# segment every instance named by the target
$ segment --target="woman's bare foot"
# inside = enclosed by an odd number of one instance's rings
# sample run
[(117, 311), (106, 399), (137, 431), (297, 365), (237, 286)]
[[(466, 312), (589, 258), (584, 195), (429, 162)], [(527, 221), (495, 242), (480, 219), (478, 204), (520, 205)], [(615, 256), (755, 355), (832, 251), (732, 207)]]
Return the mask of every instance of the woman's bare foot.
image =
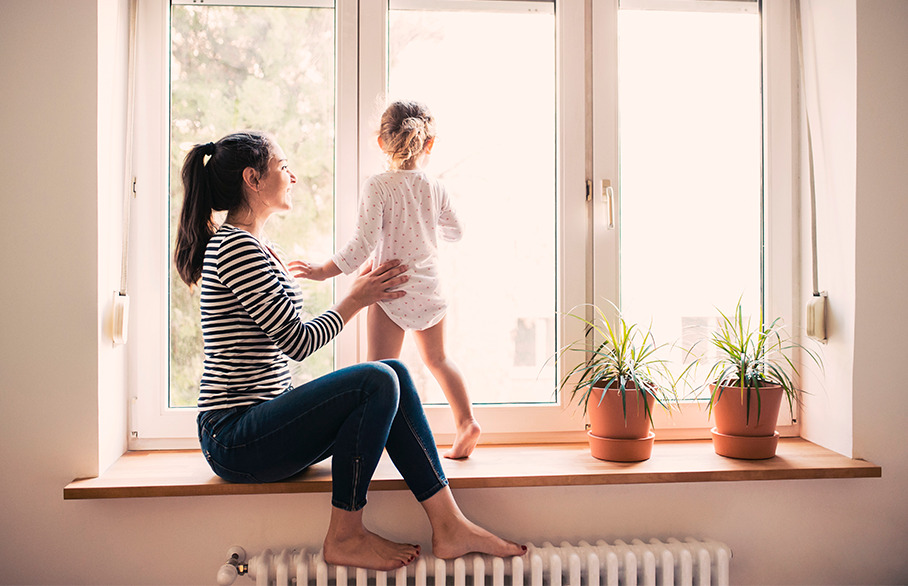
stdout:
[(433, 553), (437, 558), (446, 559), (453, 559), (471, 553), (482, 553), (500, 557), (509, 557), (523, 555), (527, 550), (526, 546), (505, 540), (476, 525), (464, 517), (462, 522), (439, 531), (433, 532)]
[(523, 555), (528, 550), (525, 546), (503, 539), (480, 527), (465, 517), (455, 502), (450, 487), (446, 487), (422, 503), (431, 524), (433, 533), (432, 542), (434, 556), (443, 559), (453, 559), (469, 553), (481, 553), (501, 557), (509, 557)]
[(451, 459), (461, 459), (469, 457), (477, 444), (479, 438), (481, 434), (481, 427), (475, 419), (471, 419), (466, 425), (458, 428), (452, 448), (444, 453), (444, 457)]
[(351, 512), (333, 508), (328, 530), (323, 547), (323, 555), (326, 562), (330, 564), (386, 571), (393, 570), (408, 565), (420, 555), (420, 549), (418, 545), (396, 543), (381, 537), (367, 530), (362, 524), (362, 511)]

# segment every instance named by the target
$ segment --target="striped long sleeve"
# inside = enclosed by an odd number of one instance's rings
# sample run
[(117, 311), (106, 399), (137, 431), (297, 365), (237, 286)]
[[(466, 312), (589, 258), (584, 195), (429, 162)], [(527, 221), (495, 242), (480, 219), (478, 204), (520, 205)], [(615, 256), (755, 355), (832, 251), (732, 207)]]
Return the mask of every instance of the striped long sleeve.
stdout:
[(291, 382), (288, 359), (301, 361), (327, 343), (338, 334), (344, 325), (340, 316), (331, 310), (309, 321), (305, 321), (300, 312), (302, 308), (302, 293), (296, 281), (282, 269), (280, 261), (249, 233), (225, 224), (211, 240), (206, 250), (201, 279), (201, 307), (205, 357), (200, 389), (199, 408), (205, 410), (253, 404), (273, 398), (288, 388)]

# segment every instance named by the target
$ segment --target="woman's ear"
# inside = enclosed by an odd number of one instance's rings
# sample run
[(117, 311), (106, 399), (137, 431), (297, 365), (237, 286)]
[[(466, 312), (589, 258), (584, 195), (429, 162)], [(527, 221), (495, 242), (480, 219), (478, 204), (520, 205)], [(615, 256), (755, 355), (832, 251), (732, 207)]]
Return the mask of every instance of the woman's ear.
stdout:
[(384, 142), (380, 134), (378, 137), (377, 135), (377, 143), (379, 147), (383, 152), (384, 150)]
[(430, 154), (434, 145), (435, 137), (431, 137), (426, 141), (424, 151), (426, 155)]
[(243, 178), (245, 185), (254, 191), (258, 191), (259, 187), (259, 174), (256, 170), (251, 167), (246, 167), (243, 171)]

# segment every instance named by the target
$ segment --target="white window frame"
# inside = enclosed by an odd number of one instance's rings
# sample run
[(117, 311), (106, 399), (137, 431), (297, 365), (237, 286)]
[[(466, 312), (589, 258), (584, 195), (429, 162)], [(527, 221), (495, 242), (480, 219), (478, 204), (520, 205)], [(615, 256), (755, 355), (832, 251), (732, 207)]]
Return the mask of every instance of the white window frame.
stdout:
[(191, 426), (192, 414), (167, 408), (168, 372), (168, 302), (169, 254), (167, 215), (168, 198), (169, 98), (169, 3), (165, 0), (138, 2), (135, 125), (135, 152), (136, 197), (132, 203), (133, 208), (130, 239), (129, 262), (133, 268), (130, 275), (131, 311), (130, 339), (127, 344), (128, 366), (129, 449), (190, 447), (183, 430)]
[[(587, 185), (609, 177), (617, 187), (617, 0), (555, 0), (558, 131), (556, 152), (559, 242), (557, 296), (560, 312), (598, 298), (617, 298), (617, 260), (617, 231), (605, 231), (601, 219), (606, 210), (600, 198), (586, 199)], [(132, 321), (129, 348), (129, 449), (197, 448), (195, 409), (170, 409), (167, 404), (169, 245), (167, 228), (169, 121), (169, 1), (147, 0), (139, 3), (139, 38), (136, 116), (136, 173), (138, 180), (130, 254), (131, 271)], [(794, 159), (795, 119), (791, 55), (791, 10), (788, 0), (763, 0), (765, 152), (766, 224), (766, 274), (764, 278), (768, 311), (793, 324), (795, 293), (792, 280), (797, 268)], [(376, 96), (384, 95), (387, 52), (368, 49), (387, 40), (388, 0), (336, 0), (336, 142), (335, 193), (357, 193), (366, 169), (374, 168), (372, 109)], [(557, 405), (475, 406), (475, 412), (484, 429), (483, 443), (583, 441), (581, 408), (568, 404), (569, 395), (561, 394)], [(659, 439), (709, 437), (706, 413), (698, 409), (688, 409), (668, 420), (655, 420)], [(365, 320), (358, 317), (337, 340), (335, 357), (338, 368), (365, 358)], [(451, 442), (454, 430), (449, 408), (429, 405), (425, 409), (439, 443)], [(336, 242), (343, 242), (354, 232), (355, 202), (336, 198)], [(575, 320), (558, 320), (558, 341), (581, 338), (582, 326)], [(436, 0), (439, 6), (491, 3), (505, 6), (510, 0)], [(341, 276), (336, 281), (336, 295), (344, 295), (353, 279)], [(242, 4), (277, 5), (276, 1), (248, 2)], [(280, 5), (321, 3), (283, 1)], [(789, 425), (782, 434), (798, 434)]]

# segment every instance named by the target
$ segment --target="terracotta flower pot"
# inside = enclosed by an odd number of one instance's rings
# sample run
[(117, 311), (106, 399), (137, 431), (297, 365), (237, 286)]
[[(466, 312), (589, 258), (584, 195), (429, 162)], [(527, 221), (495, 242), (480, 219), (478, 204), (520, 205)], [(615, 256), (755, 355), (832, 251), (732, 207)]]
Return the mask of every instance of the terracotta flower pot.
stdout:
[[(784, 390), (778, 384), (759, 388), (759, 401), (754, 390), (744, 390), (743, 397), (740, 387), (724, 387), (718, 400), (714, 402), (713, 409), (716, 425), (712, 432), (714, 450), (717, 454), (728, 457), (743, 459), (766, 459), (774, 456), (780, 435), (775, 430)], [(711, 384), (711, 392), (715, 393), (715, 386)], [(750, 404), (748, 408), (748, 393), (750, 397)]]
[[(760, 387), (758, 400), (756, 391), (744, 389), (743, 399), (740, 387), (723, 387), (720, 398), (714, 403), (713, 412), (718, 432), (728, 435), (757, 437), (762, 436), (772, 436), (775, 430), (783, 395), (782, 387), (778, 385)], [(715, 393), (715, 385), (710, 385), (711, 392)], [(750, 393), (749, 416), (747, 397)]]
[[(603, 398), (603, 387), (593, 387), (587, 408), (590, 421), (589, 437), (592, 455), (598, 459), (625, 462), (641, 461), (648, 459), (651, 455), (655, 435), (651, 430), (651, 424), (646, 409), (652, 410), (654, 402), (653, 396), (644, 393), (642, 397), (635, 388), (629, 386), (626, 390), (626, 415), (619, 390), (615, 386), (607, 389)], [(644, 399), (648, 407), (644, 406)]]

